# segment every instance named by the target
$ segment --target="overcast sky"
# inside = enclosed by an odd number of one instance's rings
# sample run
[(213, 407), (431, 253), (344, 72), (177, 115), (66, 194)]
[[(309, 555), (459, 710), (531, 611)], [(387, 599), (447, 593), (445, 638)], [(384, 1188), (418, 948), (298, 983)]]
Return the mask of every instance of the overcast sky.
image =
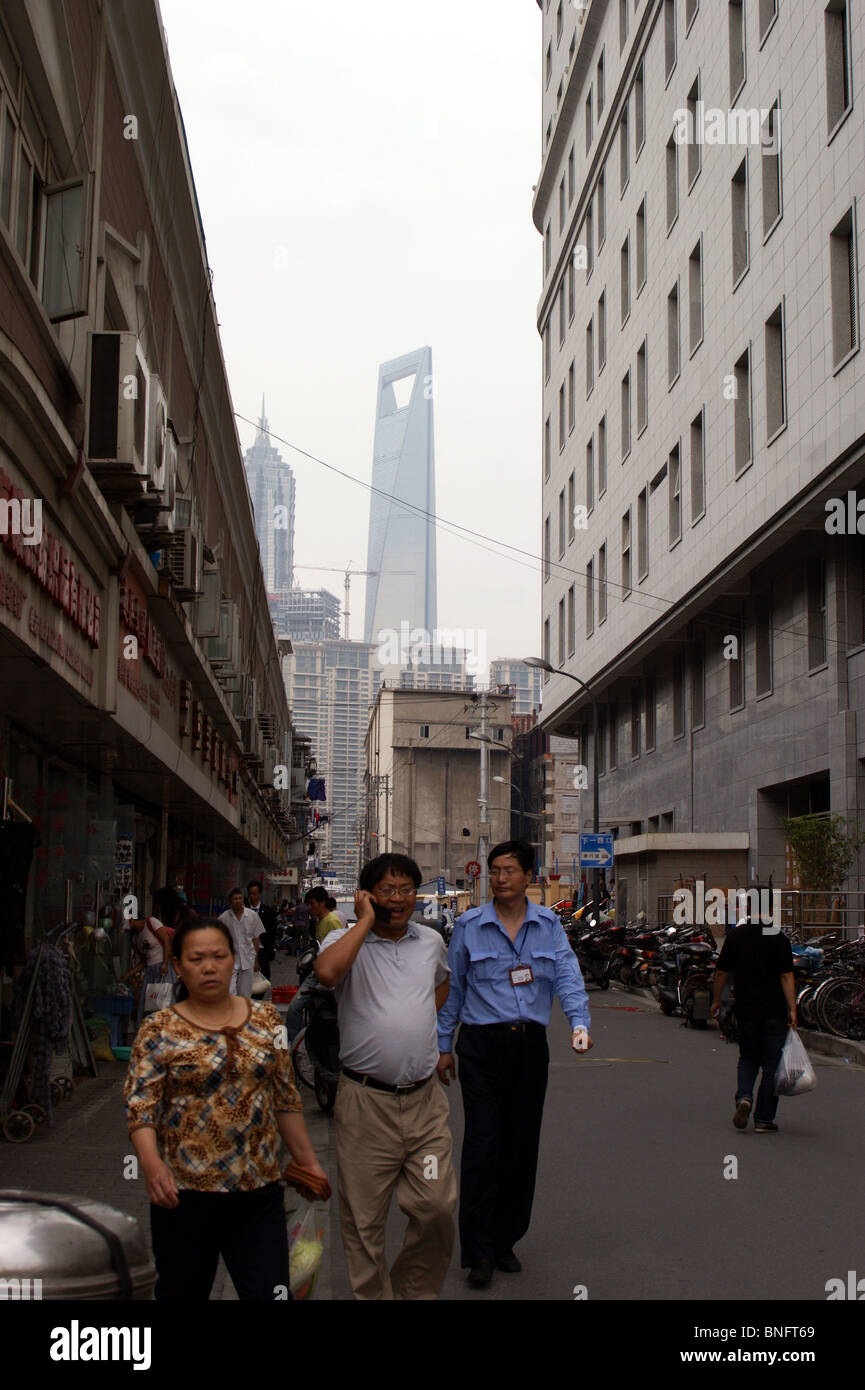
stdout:
[[(159, 0), (189, 142), (235, 411), (257, 419), (264, 391), (271, 431), (369, 484), (371, 475), (378, 364), (429, 343), (434, 354), (437, 514), (536, 555), (540, 553), (540, 349), (534, 314), (540, 290), (541, 241), (531, 222), (532, 187), (540, 169), (540, 13), (534, 0), (383, 0), (306, 3), (296, 0)], [(535, 654), (540, 644), (539, 565), (494, 554), (438, 528), (438, 626), (485, 633), (488, 657)], [(370, 493), (277, 444), (297, 479), (296, 560), (365, 569)], [(343, 599), (340, 576), (297, 570), (304, 587), (327, 586)], [(362, 637), (364, 580), (352, 584), (352, 637)], [(244, 449), (253, 442), (254, 427), (238, 423)]]

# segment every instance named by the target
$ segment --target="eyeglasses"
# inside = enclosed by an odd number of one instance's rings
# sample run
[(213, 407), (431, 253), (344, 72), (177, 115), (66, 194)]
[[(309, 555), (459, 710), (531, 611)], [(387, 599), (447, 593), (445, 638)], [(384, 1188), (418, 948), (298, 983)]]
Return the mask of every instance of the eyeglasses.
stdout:
[(413, 887), (407, 887), (397, 888), (377, 886), (374, 891), (378, 893), (384, 898), (389, 899), (396, 897), (407, 899), (416, 895), (417, 890)]
[(504, 869), (490, 869), (489, 874), (491, 878), (500, 877), (510, 877), (522, 872), (520, 869), (510, 868)]

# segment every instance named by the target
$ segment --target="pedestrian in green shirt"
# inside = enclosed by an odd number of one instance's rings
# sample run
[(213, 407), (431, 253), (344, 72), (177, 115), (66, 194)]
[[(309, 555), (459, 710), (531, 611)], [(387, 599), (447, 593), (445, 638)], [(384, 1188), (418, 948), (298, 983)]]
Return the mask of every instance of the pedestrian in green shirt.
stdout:
[(315, 887), (305, 895), (304, 902), (308, 905), (315, 924), (315, 933), (318, 943), (321, 944), (330, 931), (341, 929), (343, 925), (335, 913), (328, 908), (328, 895), (324, 888)]

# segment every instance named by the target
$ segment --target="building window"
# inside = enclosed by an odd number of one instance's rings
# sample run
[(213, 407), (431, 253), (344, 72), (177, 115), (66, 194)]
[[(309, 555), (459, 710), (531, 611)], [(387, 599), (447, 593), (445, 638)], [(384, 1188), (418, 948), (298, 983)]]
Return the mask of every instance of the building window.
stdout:
[(594, 237), (592, 205), (590, 201), (586, 212), (584, 225), (585, 229), (585, 238), (587, 265), (587, 279), (592, 273), (594, 261)]
[(564, 345), (566, 330), (565, 282), (563, 278), (560, 284), (557, 296), (559, 312), (559, 347)]
[(429, 724), (419, 725), (419, 738), (424, 739), (429, 739), (430, 735), (430, 728)]
[(549, 480), (551, 473), (551, 420), (548, 416), (544, 424), (544, 474), (545, 480)]
[(786, 425), (785, 353), (783, 311), (784, 305), (783, 299), (765, 323), (765, 359), (766, 383), (767, 439), (769, 443)]
[(668, 295), (667, 306), (668, 340), (668, 387), (672, 386), (680, 374), (680, 327), (679, 304), (679, 285), (678, 280)]
[(566, 393), (565, 382), (563, 381), (559, 390), (559, 452), (561, 453), (565, 446), (566, 432)]
[(692, 730), (703, 727), (705, 723), (705, 657), (702, 642), (695, 642), (690, 648), (691, 721)]
[(671, 135), (666, 145), (666, 195), (667, 229), (668, 235), (671, 230), (678, 216), (678, 147), (674, 135)]
[(591, 87), (585, 101), (585, 135), (586, 153), (588, 154), (591, 146), (593, 133), (592, 110), (592, 104), (593, 100)]
[(565, 179), (563, 174), (559, 187), (559, 231), (562, 232), (564, 228), (566, 216), (566, 202)]
[(599, 548), (598, 561), (598, 617), (599, 625), (606, 621), (608, 605), (607, 586), (607, 560), (606, 541)]
[(690, 118), (690, 127), (694, 137), (688, 144), (687, 160), (688, 174), (688, 188), (690, 192), (701, 170), (702, 160), (701, 156), (702, 148), (699, 139), (698, 103), (700, 99), (700, 79), (698, 73), (687, 96), (687, 107)]
[(558, 654), (557, 663), (560, 668), (565, 662), (566, 620), (565, 599), (563, 598), (559, 601), (558, 608)]
[(645, 143), (646, 131), (645, 85), (644, 72), (644, 62), (641, 62), (636, 74), (634, 90), (635, 94), (635, 158), (638, 158)]
[(544, 265), (545, 275), (548, 274), (551, 266), (551, 227), (549, 221), (545, 227), (544, 240)]
[(737, 475), (751, 463), (751, 417), (750, 348), (746, 350), (735, 364), (734, 372), (736, 393), (735, 400), (735, 470)]
[(702, 265), (702, 238), (693, 247), (689, 260), (689, 354), (693, 355), (703, 338), (703, 288)]
[(589, 320), (586, 329), (586, 393), (587, 399), (593, 389), (594, 353), (594, 341), (593, 318)]
[(618, 763), (618, 709), (616, 703), (611, 703), (609, 707), (609, 763), (610, 771), (616, 770)]
[(704, 435), (704, 408), (692, 421), (690, 427), (690, 479), (691, 501), (691, 523), (696, 522), (705, 512), (706, 501), (705, 496)]
[(836, 368), (858, 349), (858, 301), (855, 224), (855, 209), (851, 206), (830, 234), (830, 272), (832, 315), (833, 363)]
[(665, 65), (665, 79), (667, 84), (676, 64), (676, 7), (675, 0), (664, 0)]
[(597, 243), (599, 252), (606, 238), (606, 206), (605, 183), (605, 169), (602, 169), (599, 175), (597, 190)]
[(594, 602), (593, 561), (589, 560), (586, 567), (586, 637), (591, 636), (594, 630)]
[(605, 100), (605, 55), (603, 49), (597, 63), (596, 78), (597, 108), (597, 117), (599, 121), (604, 108)]
[(699, 0), (685, 0), (685, 29), (687, 34), (699, 8)]
[(771, 693), (773, 688), (773, 661), (772, 600), (771, 589), (756, 597), (754, 606), (755, 616), (755, 657), (756, 693), (758, 697)]
[[(729, 632), (724, 635), (725, 655), (729, 669), (729, 711), (733, 711), (742, 708), (745, 702), (744, 639), (744, 628), (743, 615), (740, 608), (738, 617), (729, 623)], [(734, 644), (730, 646), (730, 638), (734, 638)]]
[(543, 330), (543, 343), (544, 371), (545, 381), (549, 381), (551, 374), (551, 329), (550, 322), (548, 319)]
[(742, 87), (746, 78), (744, 5), (742, 0), (729, 0), (728, 11), (729, 67), (730, 102), (734, 101)]
[(573, 656), (575, 652), (575, 585), (569, 586), (568, 595), (567, 626), (568, 628), (568, 654)]
[(629, 180), (629, 142), (628, 109), (626, 106), (620, 119), (619, 128), (620, 158), (620, 197), (623, 195)]
[(680, 449), (678, 443), (670, 453), (668, 461), (669, 519), (669, 547), (672, 548), (681, 539), (682, 529), (681, 470)]
[(544, 580), (546, 581), (550, 578), (551, 568), (551, 522), (549, 514), (544, 521), (543, 552)]
[(654, 676), (647, 676), (644, 683), (645, 687), (645, 748), (647, 753), (654, 751), (656, 744), (656, 682)]
[(852, 108), (852, 75), (850, 63), (849, 22), (847, 0), (830, 0), (824, 14), (825, 32), (825, 50), (828, 129), (830, 136)]
[(545, 85), (548, 87), (551, 80), (552, 72), (552, 43), (550, 42), (547, 47), (545, 61)]
[(598, 302), (598, 374), (602, 371), (606, 361), (606, 299), (604, 290), (600, 296)]
[(759, 31), (761, 43), (765, 37), (778, 12), (778, 0), (759, 0)]
[(808, 558), (807, 579), (809, 671), (826, 664), (827, 658), (827, 624), (826, 563), (822, 556), (812, 556)]
[(603, 496), (607, 486), (607, 445), (606, 412), (599, 422), (598, 431), (598, 497)]
[(568, 158), (568, 205), (570, 206), (573, 201), (575, 193), (575, 148), (572, 143)]
[(568, 434), (574, 429), (575, 421), (575, 363), (572, 359), (568, 372)]
[(568, 321), (572, 323), (575, 313), (575, 268), (572, 256), (568, 262), (567, 278), (568, 292)]
[(632, 591), (632, 564), (631, 541), (631, 511), (630, 507), (622, 517), (621, 530), (621, 551), (622, 597), (623, 601)]
[(556, 18), (556, 38), (557, 46), (560, 44), (563, 31), (563, 0), (559, 0)]
[(746, 272), (749, 265), (749, 232), (747, 170), (747, 158), (744, 156), (731, 181), (731, 209), (733, 284), (734, 289)]
[[(543, 633), (543, 653), (545, 662), (551, 664), (550, 625), (549, 619), (545, 619)], [(546, 684), (550, 677), (550, 672), (544, 672), (543, 679)], [(470, 731), (467, 727), (466, 736), (468, 738)]]
[(565, 491), (563, 488), (560, 492), (558, 502), (558, 523), (559, 555), (561, 559), (564, 555), (566, 542), (565, 503)]
[(629, 455), (631, 448), (631, 415), (630, 392), (630, 371), (627, 371), (621, 383), (621, 422), (622, 462)]
[(641, 750), (641, 691), (639, 685), (634, 685), (631, 691), (631, 716), (630, 720), (631, 734), (631, 759), (639, 758)]
[(630, 241), (627, 235), (620, 251), (620, 288), (621, 310), (621, 325), (625, 323), (630, 314), (631, 305), (630, 290)]
[(586, 465), (585, 469), (586, 479), (586, 504), (587, 514), (592, 512), (594, 505), (594, 452), (593, 437), (590, 437), (586, 446)]
[(780, 153), (781, 123), (780, 101), (776, 100), (769, 112), (761, 132), (761, 140), (763, 229), (764, 241), (781, 217), (782, 210), (781, 157)]
[(637, 352), (637, 371), (636, 375), (637, 397), (637, 433), (639, 437), (646, 428), (648, 421), (647, 349), (647, 340), (645, 337)]
[(641, 581), (647, 577), (648, 573), (648, 492), (647, 488), (643, 488), (638, 496), (637, 505), (637, 564), (638, 580)]
[(682, 653), (678, 653), (673, 657), (672, 668), (673, 718), (673, 738), (683, 737), (685, 730), (684, 707), (684, 657)]
[(569, 475), (568, 486), (568, 544), (573, 543), (575, 539), (575, 473), (573, 470)]
[(638, 297), (646, 282), (647, 274), (647, 244), (646, 221), (646, 200), (644, 196), (636, 215), (636, 233), (635, 238), (636, 260), (636, 293)]
[(628, 0), (619, 0), (619, 36), (620, 54), (623, 50), (627, 41), (628, 31)]

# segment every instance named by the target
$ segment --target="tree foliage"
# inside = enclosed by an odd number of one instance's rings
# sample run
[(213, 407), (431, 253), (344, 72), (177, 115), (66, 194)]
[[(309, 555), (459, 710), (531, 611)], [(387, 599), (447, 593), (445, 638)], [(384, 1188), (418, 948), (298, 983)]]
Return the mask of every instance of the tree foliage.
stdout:
[(840, 888), (846, 880), (858, 851), (865, 841), (857, 823), (839, 815), (810, 814), (780, 820), (783, 832), (790, 843), (799, 865), (803, 889), (831, 891)]

